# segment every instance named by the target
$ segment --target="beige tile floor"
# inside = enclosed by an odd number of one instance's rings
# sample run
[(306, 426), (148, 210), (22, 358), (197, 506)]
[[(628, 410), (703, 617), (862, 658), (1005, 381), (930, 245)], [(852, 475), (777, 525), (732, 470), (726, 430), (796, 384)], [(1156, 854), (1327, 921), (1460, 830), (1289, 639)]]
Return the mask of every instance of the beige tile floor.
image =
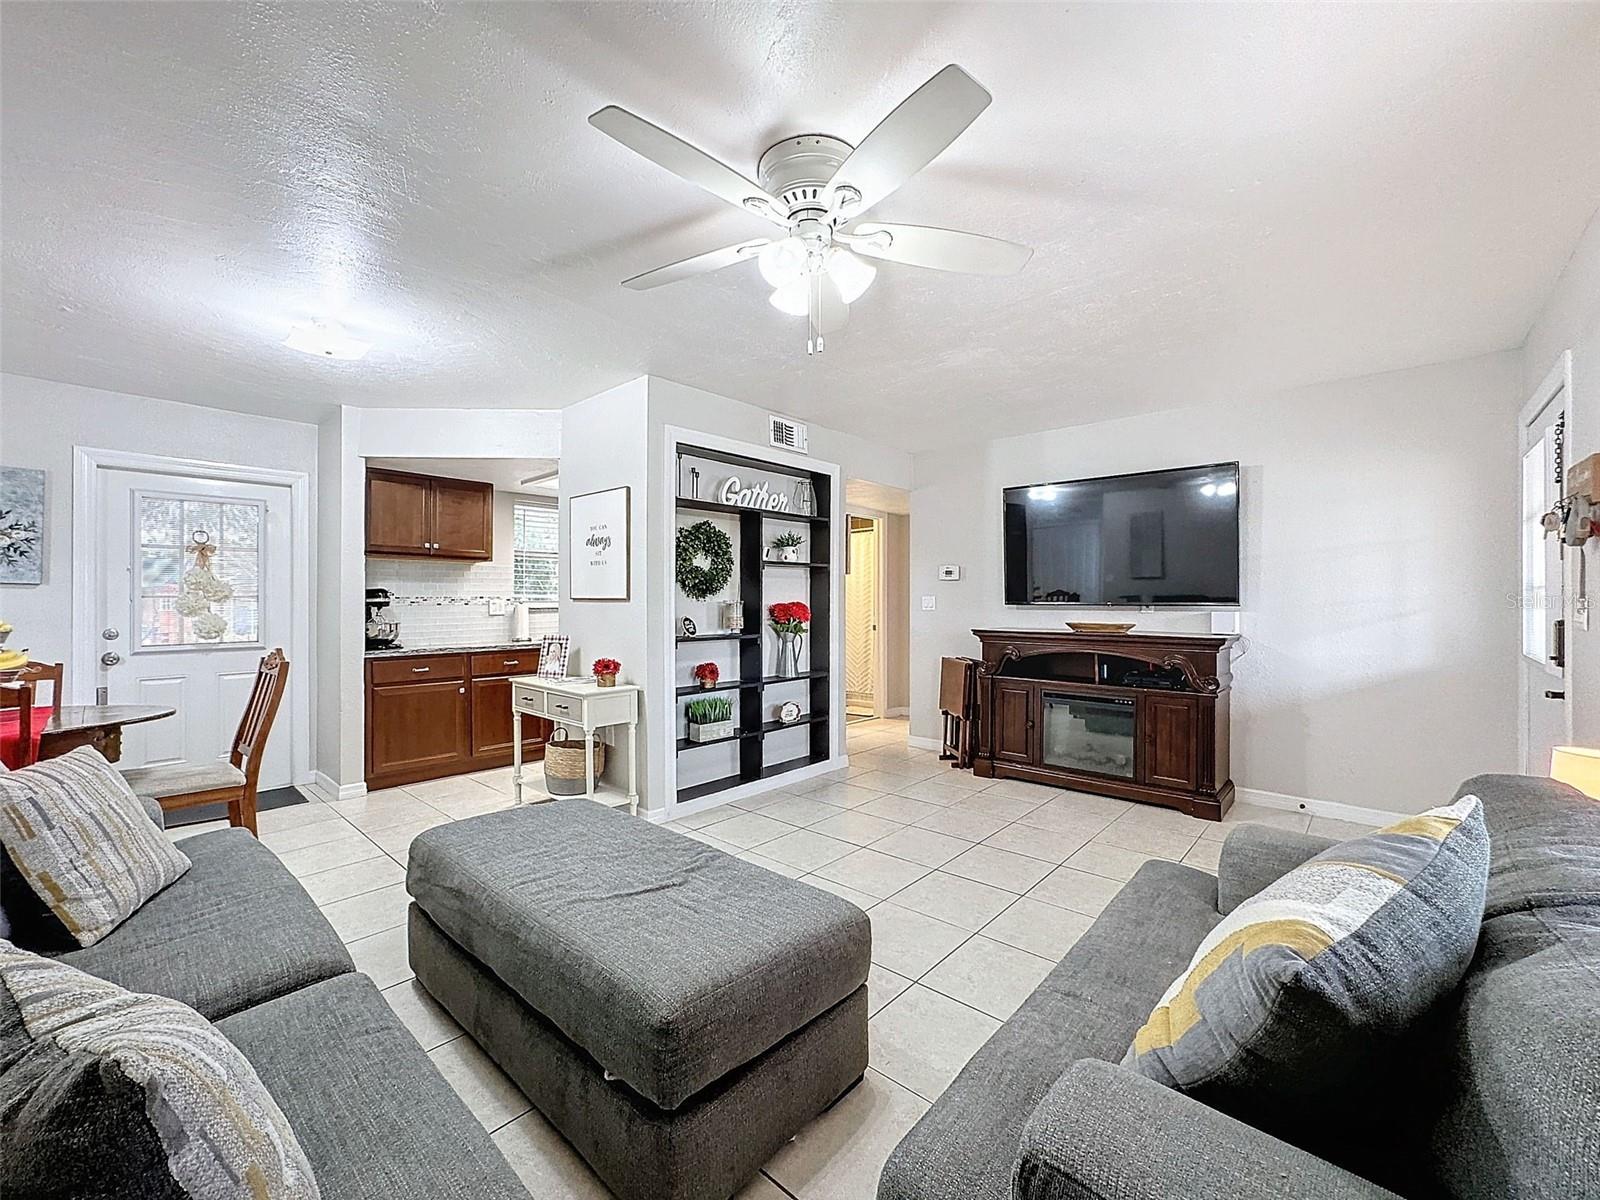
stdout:
[[(1236, 803), (1221, 826), (1150, 807), (1011, 781), (995, 782), (953, 771), (933, 753), (908, 747), (905, 721), (874, 721), (848, 726), (849, 770), (673, 822), (668, 828), (850, 900), (867, 911), (873, 926), (873, 964), (869, 982), (870, 1065), (865, 1083), (798, 1135), (741, 1194), (740, 1200), (872, 1200), (881, 1166), (891, 1149), (1005, 1018), (1010, 1016), (1144, 861), (1162, 857), (1214, 871), (1222, 838), (1233, 824), (1255, 820), (1342, 837), (1365, 828)], [(351, 951), (539, 1200), (603, 1200), (610, 1194), (517, 1089), (414, 981), (406, 960), (404, 862), (412, 838), (429, 827), (511, 805), (509, 769), (377, 792), (357, 800), (303, 805), (261, 813), (261, 838), (305, 885)], [(179, 838), (213, 826), (174, 830)]]

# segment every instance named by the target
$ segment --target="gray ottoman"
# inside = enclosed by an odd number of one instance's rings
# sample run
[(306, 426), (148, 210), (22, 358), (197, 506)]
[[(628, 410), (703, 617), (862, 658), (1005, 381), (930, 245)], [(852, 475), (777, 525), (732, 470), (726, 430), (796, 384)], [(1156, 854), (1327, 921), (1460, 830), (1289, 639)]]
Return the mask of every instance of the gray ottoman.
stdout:
[(410, 959), (418, 979), (502, 1068), (623, 1200), (727, 1200), (792, 1136), (861, 1077), (867, 1064), (867, 977), (871, 928), (863, 911), (835, 896), (587, 800), (572, 799), (485, 815), (427, 831), (413, 842), (409, 859)]

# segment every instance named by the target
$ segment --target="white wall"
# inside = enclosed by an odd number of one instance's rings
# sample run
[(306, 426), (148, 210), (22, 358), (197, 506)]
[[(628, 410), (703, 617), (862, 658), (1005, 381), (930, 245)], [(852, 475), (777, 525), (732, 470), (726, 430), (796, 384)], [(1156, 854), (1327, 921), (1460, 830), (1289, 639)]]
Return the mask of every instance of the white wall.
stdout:
[[(651, 473), (647, 456), (649, 444), (648, 381), (642, 377), (563, 409), (560, 478), (560, 631), (570, 637), (569, 674), (584, 675), (596, 657), (610, 657), (622, 662), (621, 682), (645, 686), (644, 707), (638, 731), (639, 785), (644, 800), (660, 808), (656, 730), (651, 720), (649, 665), (651, 661), (650, 580), (646, 567), (647, 517)], [(617, 487), (630, 488), (629, 597), (626, 601), (572, 600), (570, 593), (570, 498)], [(608, 754), (605, 778), (613, 782), (626, 779), (625, 746)]]
[[(953, 452), (918, 456), (912, 503), (912, 726), (914, 736), (937, 738), (937, 667), (941, 656), (978, 653), (972, 627), (1059, 627), (1076, 610), (1008, 608), (1002, 603), (1000, 490), (1011, 485), (1238, 459), (1243, 467), (1244, 652), (1234, 665), (1232, 774), (1239, 787), (1394, 811), (1417, 811), (1446, 800), (1458, 781), (1479, 770), (1515, 770), (1518, 552), (1515, 522), (1516, 469), (1507, 434), (1521, 377), (1521, 355), (1506, 353), (1306, 388), (1225, 406), (1192, 408), (990, 442)], [(1206, 613), (1148, 615), (1118, 610), (1142, 628), (1209, 632)], [(962, 565), (961, 582), (938, 582), (942, 562)], [(921, 612), (922, 595), (936, 596), (937, 611)]]
[[(18, 629), (14, 637), (42, 660), (66, 662), (70, 657), (72, 616), (71, 544), (73, 448), (79, 446), (305, 472), (313, 478), (313, 507), (317, 466), (317, 428), (309, 424), (254, 416), (14, 375), (0, 375), (0, 464), (46, 471), (45, 575), (43, 584), (0, 586), (0, 614)], [(69, 673), (69, 692), (83, 699), (81, 686)]]
[[(1569, 434), (1565, 458), (1569, 464), (1600, 450), (1600, 215), (1595, 214), (1529, 334), (1523, 349), (1522, 401), (1526, 400), (1554, 365), (1563, 350), (1572, 350), (1572, 395), (1568, 410)], [(1595, 603), (1589, 630), (1585, 631), (1568, 619), (1569, 690), (1573, 706), (1573, 737), (1575, 744), (1600, 747), (1600, 603)], [(1591, 597), (1600, 596), (1600, 547), (1592, 541), (1584, 551), (1587, 562)], [(1568, 596), (1575, 599), (1578, 574), (1576, 556), (1569, 556)], [(1509, 433), (1511, 448), (1515, 451), (1515, 433)]]

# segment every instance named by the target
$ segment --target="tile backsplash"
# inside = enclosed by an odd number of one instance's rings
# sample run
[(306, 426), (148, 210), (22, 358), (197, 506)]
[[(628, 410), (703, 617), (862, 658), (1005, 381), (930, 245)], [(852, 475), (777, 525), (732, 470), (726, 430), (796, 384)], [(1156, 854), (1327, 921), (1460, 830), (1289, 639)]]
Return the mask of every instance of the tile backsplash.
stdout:
[[(406, 648), (501, 643), (512, 640), (512, 569), (509, 560), (469, 563), (434, 560), (372, 557), (366, 561), (366, 586), (387, 588), (396, 598), (388, 611), (400, 625), (400, 640)], [(553, 607), (530, 611), (529, 634), (533, 640), (558, 630), (558, 611)], [(502, 603), (506, 610), (502, 615), (490, 615), (491, 602)]]

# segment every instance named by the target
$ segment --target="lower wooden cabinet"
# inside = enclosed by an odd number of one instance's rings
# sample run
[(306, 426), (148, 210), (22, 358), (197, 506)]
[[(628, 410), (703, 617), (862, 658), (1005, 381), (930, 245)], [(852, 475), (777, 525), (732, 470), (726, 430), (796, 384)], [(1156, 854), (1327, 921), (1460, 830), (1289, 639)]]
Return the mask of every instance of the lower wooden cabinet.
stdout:
[[(402, 656), (368, 660), (366, 670), (366, 783), (370, 790), (507, 765), (512, 761), (511, 676), (537, 670), (537, 650), (502, 654)], [(542, 759), (552, 726), (546, 719), (524, 717), (522, 727), (524, 761)]]
[(994, 757), (998, 760), (1027, 764), (1036, 761), (1036, 740), (1034, 734), (1038, 707), (1039, 685), (1024, 681), (996, 680), (994, 686)]
[(454, 773), (469, 756), (469, 717), (465, 683), (452, 680), (369, 686), (367, 708), (368, 784), (371, 788), (375, 777), (404, 775), (409, 781)]
[(1143, 710), (1140, 725), (1143, 737), (1142, 773), (1139, 781), (1155, 786), (1194, 792), (1199, 786), (1199, 702), (1195, 696), (1173, 693), (1141, 695)]
[[(471, 751), (474, 756), (504, 756), (509, 760), (513, 747), (511, 700), (512, 687), (509, 677), (476, 678), (471, 681)], [(551, 723), (543, 718), (523, 716), (522, 721), (524, 756), (542, 757), (551, 729)]]

